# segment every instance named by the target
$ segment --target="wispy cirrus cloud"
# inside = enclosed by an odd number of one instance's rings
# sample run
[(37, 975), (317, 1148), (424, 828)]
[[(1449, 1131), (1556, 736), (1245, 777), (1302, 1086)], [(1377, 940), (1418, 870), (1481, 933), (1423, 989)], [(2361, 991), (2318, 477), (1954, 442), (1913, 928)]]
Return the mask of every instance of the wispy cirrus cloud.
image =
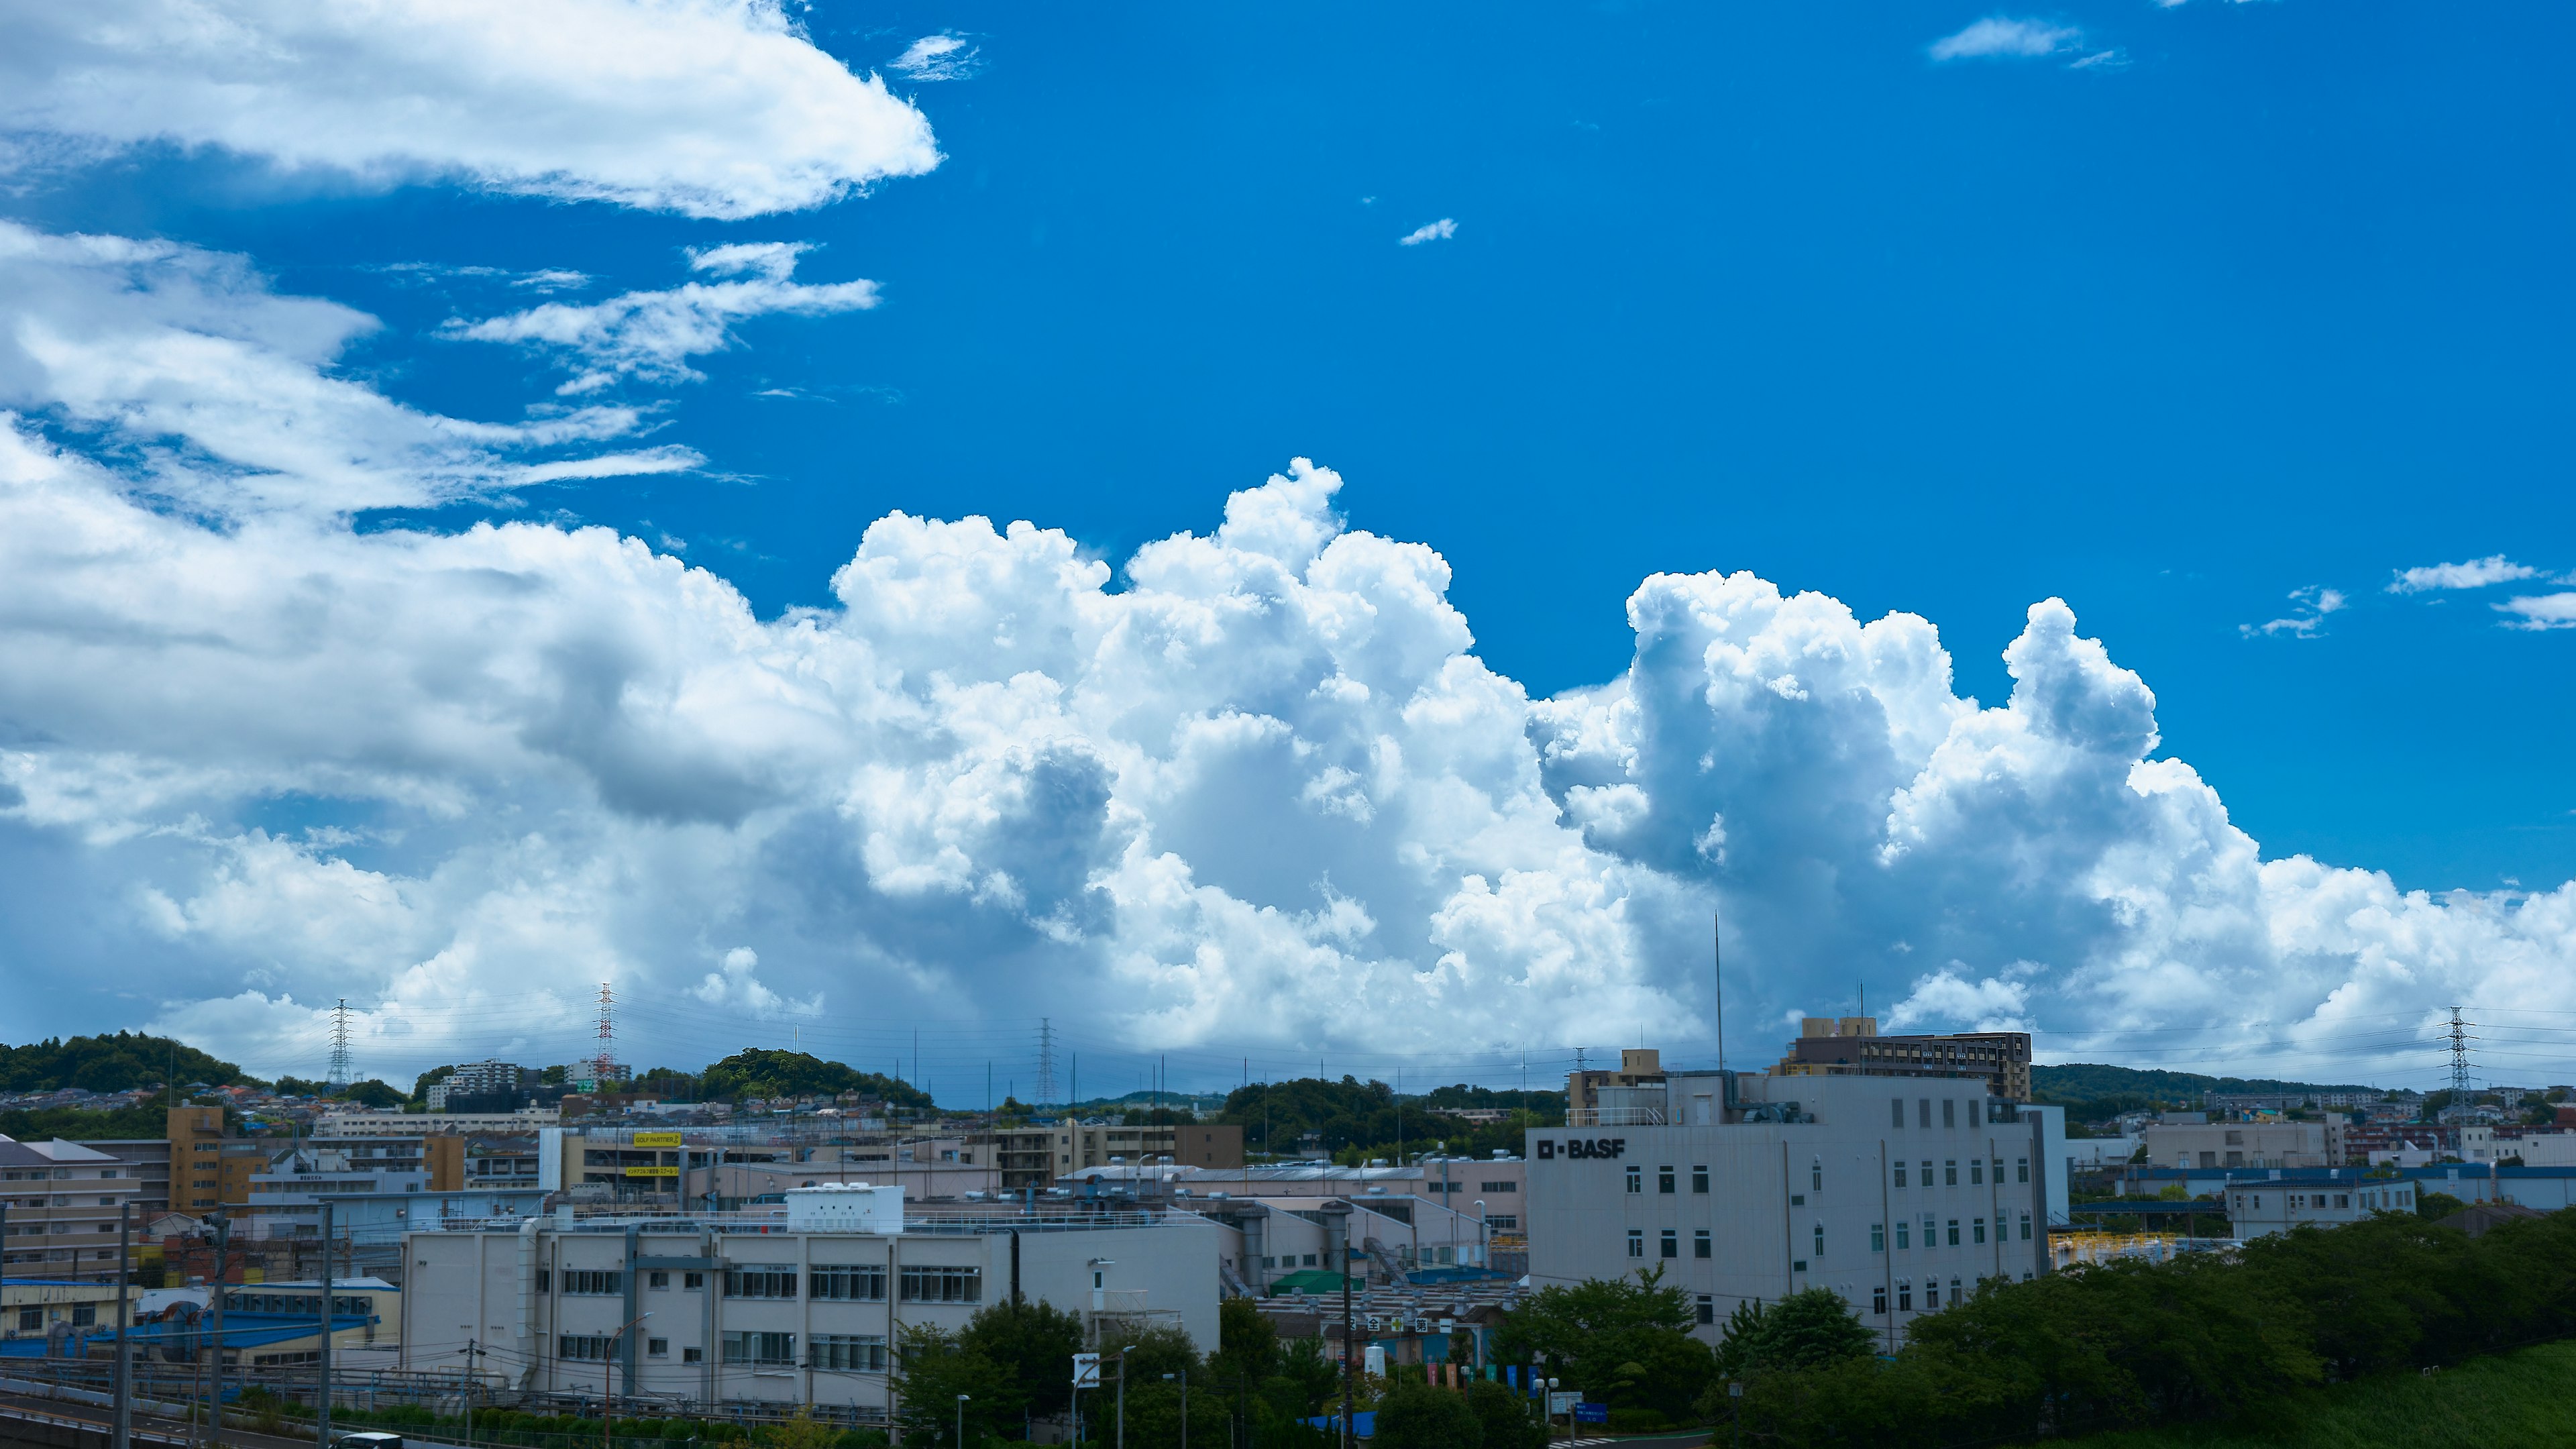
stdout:
[(1398, 240), (1398, 245), (1409, 247), (1454, 238), (1458, 226), (1454, 219), (1445, 217), (1419, 227)]
[(945, 32), (918, 38), (899, 56), (888, 67), (909, 79), (922, 82), (942, 82), (968, 79), (985, 68), (980, 49), (955, 32)]
[(577, 374), (557, 391), (565, 396), (590, 393), (624, 379), (658, 383), (703, 380), (687, 359), (735, 346), (732, 324), (753, 317), (778, 314), (817, 316), (875, 307), (879, 301), (875, 282), (864, 280), (808, 285), (792, 280), (806, 243), (732, 243), (698, 252), (692, 258), (693, 271), (734, 279), (714, 283), (691, 282), (667, 290), (630, 292), (592, 305), (552, 303), (476, 322), (452, 321), (445, 330), (453, 338), (533, 346), (553, 353)]
[(1959, 31), (1934, 42), (1928, 50), (1934, 62), (1975, 59), (2035, 58), (2079, 48), (2084, 34), (2077, 28), (2039, 20), (1997, 16), (1979, 19)]
[(2297, 612), (2259, 624), (2240, 625), (2240, 632), (2248, 638), (2281, 635), (2302, 639), (2316, 637), (2322, 630), (2325, 618), (2348, 607), (2348, 598), (2341, 591), (2320, 586), (2311, 586), (2293, 591), (2289, 596), (2298, 607)]
[(2396, 571), (2385, 592), (2407, 594), (2436, 591), (2475, 589), (2537, 577), (2541, 573), (2537, 568), (2513, 562), (2500, 553), (2460, 563), (2444, 563)]

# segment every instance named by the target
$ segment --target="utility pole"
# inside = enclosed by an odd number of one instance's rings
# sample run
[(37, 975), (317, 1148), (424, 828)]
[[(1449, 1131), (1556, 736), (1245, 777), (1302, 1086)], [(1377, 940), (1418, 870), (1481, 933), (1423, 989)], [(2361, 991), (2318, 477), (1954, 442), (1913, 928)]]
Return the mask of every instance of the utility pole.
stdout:
[(319, 1278), (322, 1334), (318, 1353), (317, 1443), (327, 1449), (331, 1446), (332, 1370), (332, 1340), (334, 1324), (332, 1241), (334, 1222), (334, 1205), (326, 1199), (321, 1205), (321, 1268)]
[(209, 1385), (208, 1438), (210, 1449), (221, 1449), (223, 1370), (223, 1317), (227, 1291), (226, 1279), (228, 1239), (231, 1223), (220, 1202), (210, 1221), (214, 1244), (214, 1268), (211, 1299), (211, 1337)]
[(1344, 1449), (1352, 1449), (1355, 1444), (1353, 1335), (1353, 1309), (1350, 1277), (1351, 1249), (1348, 1237), (1349, 1226), (1346, 1220), (1344, 1226), (1343, 1257), (1341, 1268), (1343, 1279), (1343, 1332), (1342, 1336), (1344, 1397), (1341, 1440)]
[(129, 1265), (132, 1202), (119, 1203), (118, 1286), (116, 1352), (113, 1383), (112, 1449), (131, 1449), (131, 1388), (132, 1360), (130, 1298), (132, 1275)]
[(1041, 1018), (1037, 1074), (1034, 1092), (1038, 1104), (1052, 1104), (1058, 1100), (1054, 1040), (1050, 1018)]

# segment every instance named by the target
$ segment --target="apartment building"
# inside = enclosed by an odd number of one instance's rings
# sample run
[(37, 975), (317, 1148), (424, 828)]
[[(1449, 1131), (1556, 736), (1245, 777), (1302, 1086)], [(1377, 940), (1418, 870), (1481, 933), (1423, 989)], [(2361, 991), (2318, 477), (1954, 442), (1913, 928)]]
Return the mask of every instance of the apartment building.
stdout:
[(887, 1372), (900, 1330), (919, 1323), (960, 1330), (981, 1307), (1019, 1295), (1077, 1313), (1095, 1343), (1131, 1324), (1166, 1324), (1186, 1332), (1203, 1353), (1216, 1349), (1220, 1228), (1194, 1215), (1069, 1215), (991, 1211), (933, 1215), (907, 1209), (899, 1188), (824, 1185), (790, 1190), (782, 1207), (755, 1213), (528, 1220), (515, 1230), (414, 1233), (404, 1240), (410, 1280), (402, 1299), (405, 1370), (465, 1368), (455, 1349), (470, 1335), (494, 1346), (483, 1374), (542, 1393), (614, 1390), (698, 1413), (809, 1404), (838, 1422), (883, 1423), (893, 1402)]
[(1528, 1260), (1533, 1285), (1611, 1278), (1659, 1266), (1693, 1298), (1700, 1336), (1712, 1343), (1735, 1304), (1821, 1286), (1835, 1291), (1892, 1347), (1915, 1317), (1953, 1303), (1987, 1277), (2023, 1279), (2048, 1270), (2045, 1123), (1991, 1092), (1982, 1074), (1894, 1079), (1884, 1075), (1755, 1075), (1726, 1072), (1666, 1073), (1660, 1102), (1631, 1101), (1634, 1123), (1533, 1130), (1526, 1135)]
[[(117, 1254), (120, 1213), (138, 1206), (144, 1179), (113, 1155), (61, 1139), (27, 1144), (0, 1135), (0, 1207), (5, 1207), (5, 1225), (0, 1227), (0, 1270), (11, 1264), (30, 1276), (112, 1282), (121, 1278), (124, 1265)], [(130, 1246), (140, 1246), (144, 1218), (132, 1216)]]
[(436, 1112), (418, 1113), (366, 1110), (327, 1114), (314, 1124), (311, 1135), (315, 1137), (378, 1137), (489, 1133), (528, 1133), (561, 1124), (561, 1111), (554, 1107), (526, 1107), (507, 1112)]
[(2031, 1039), (2028, 1033), (2010, 1032), (1888, 1036), (1879, 1034), (1877, 1018), (1859, 1016), (1836, 1018), (1810, 1017), (1802, 1020), (1801, 1033), (1771, 1073), (1775, 1075), (1849, 1075), (1923, 1077), (1984, 1077), (1991, 1097), (2017, 1103), (2031, 1100)]
[(2299, 1226), (2335, 1226), (2363, 1220), (2378, 1212), (2415, 1212), (2418, 1187), (2409, 1179), (2364, 1179), (2355, 1180), (2303, 1181), (2268, 1180), (2229, 1184), (2224, 1194), (2233, 1237), (2240, 1241), (2282, 1233)]
[(1003, 1191), (1051, 1186), (1056, 1179), (1090, 1167), (1155, 1163), (1208, 1168), (1238, 1168), (1244, 1165), (1242, 1128), (1238, 1125), (1203, 1123), (1143, 1126), (1066, 1120), (1050, 1125), (998, 1130), (990, 1135)]

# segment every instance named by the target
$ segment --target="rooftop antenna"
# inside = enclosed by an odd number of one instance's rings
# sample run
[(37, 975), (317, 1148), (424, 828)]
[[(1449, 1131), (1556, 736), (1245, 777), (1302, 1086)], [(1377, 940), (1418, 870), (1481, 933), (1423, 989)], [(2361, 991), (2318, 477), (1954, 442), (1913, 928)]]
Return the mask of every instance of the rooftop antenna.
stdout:
[(346, 998), (339, 998), (333, 1012), (332, 1047), (328, 1077), (328, 1085), (336, 1090), (347, 1087), (351, 1081), (351, 1056), (349, 1039), (348, 1006)]
[(1718, 1044), (1718, 1071), (1725, 1072), (1723, 1028), (1722, 947), (1719, 913), (1712, 911), (1713, 980)]

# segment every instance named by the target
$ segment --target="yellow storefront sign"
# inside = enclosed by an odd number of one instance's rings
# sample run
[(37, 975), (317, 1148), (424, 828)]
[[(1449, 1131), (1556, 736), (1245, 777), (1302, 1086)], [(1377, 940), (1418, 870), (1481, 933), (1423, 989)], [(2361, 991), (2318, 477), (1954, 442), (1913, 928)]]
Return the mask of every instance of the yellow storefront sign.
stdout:
[(675, 1166), (629, 1166), (623, 1169), (624, 1175), (629, 1178), (676, 1178), (681, 1170)]
[(677, 1148), (682, 1146), (682, 1133), (674, 1131), (642, 1132), (632, 1133), (631, 1145), (638, 1148)]

